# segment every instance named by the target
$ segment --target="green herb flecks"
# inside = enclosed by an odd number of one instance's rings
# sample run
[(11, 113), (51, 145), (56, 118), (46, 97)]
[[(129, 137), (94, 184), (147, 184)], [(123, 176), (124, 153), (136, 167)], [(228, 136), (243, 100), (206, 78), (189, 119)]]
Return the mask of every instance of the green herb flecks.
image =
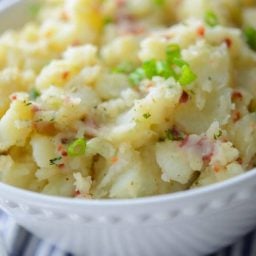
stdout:
[(151, 115), (148, 111), (147, 113), (144, 113), (143, 116), (146, 120), (147, 119), (151, 117)]
[(185, 134), (184, 133), (180, 131), (175, 128), (171, 128), (173, 129), (167, 129), (169, 130), (165, 131), (165, 136), (167, 140), (175, 141), (179, 141), (184, 139), (185, 138)]
[(222, 130), (218, 130), (214, 135), (214, 138), (215, 140), (219, 138), (219, 136), (220, 138), (222, 134)]
[(49, 160), (50, 164), (51, 165), (55, 165), (59, 163), (56, 163), (62, 159), (61, 155), (60, 157), (57, 157)]
[(40, 92), (36, 89), (34, 88), (30, 90), (29, 95), (29, 99), (31, 100), (35, 100), (40, 96)]

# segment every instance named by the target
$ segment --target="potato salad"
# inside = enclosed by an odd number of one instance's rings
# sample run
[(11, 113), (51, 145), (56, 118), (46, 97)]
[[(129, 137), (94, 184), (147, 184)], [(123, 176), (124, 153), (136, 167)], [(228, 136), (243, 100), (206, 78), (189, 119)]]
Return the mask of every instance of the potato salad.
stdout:
[(27, 15), (31, 16), (31, 21), (18, 30), (8, 30), (0, 36), (0, 181), (20, 188), (51, 195), (88, 199), (111, 198), (135, 198), (175, 192), (205, 186), (231, 178), (251, 170), (256, 164), (256, 3), (252, 0), (47, 0), (27, 6)]

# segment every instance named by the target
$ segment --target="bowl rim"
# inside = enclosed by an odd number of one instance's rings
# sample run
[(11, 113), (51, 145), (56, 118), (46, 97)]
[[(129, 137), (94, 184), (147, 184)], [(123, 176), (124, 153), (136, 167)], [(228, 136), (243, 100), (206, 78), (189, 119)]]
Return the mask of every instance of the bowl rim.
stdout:
[(192, 197), (197, 197), (201, 195), (205, 195), (211, 193), (215, 193), (221, 190), (227, 189), (233, 186), (239, 185), (239, 183), (245, 182), (254, 178), (256, 182), (256, 167), (247, 172), (232, 178), (228, 179), (224, 181), (208, 185), (204, 187), (196, 188), (191, 190), (187, 190), (171, 193), (150, 196), (137, 198), (125, 199), (89, 199), (73, 198), (50, 195), (48, 195), (19, 188), (0, 182), (0, 198), (2, 193), (2, 192), (10, 194), (18, 194), (20, 198), (26, 199), (26, 202), (32, 201), (36, 201), (37, 203), (50, 204), (61, 206), (68, 206), (91, 207), (95, 206), (100, 207), (109, 207), (116, 206), (114, 207), (133, 206), (141, 206), (151, 204), (157, 204), (161, 203), (177, 201), (181, 200), (190, 199), (190, 201)]

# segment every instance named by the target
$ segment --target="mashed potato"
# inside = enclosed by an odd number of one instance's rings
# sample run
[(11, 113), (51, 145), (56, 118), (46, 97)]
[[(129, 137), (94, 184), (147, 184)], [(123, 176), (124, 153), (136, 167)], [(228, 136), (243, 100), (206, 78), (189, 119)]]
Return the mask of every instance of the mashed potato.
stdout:
[(256, 4), (249, 0), (137, 0), (47, 0), (44, 5), (29, 6), (29, 10), (35, 18), (18, 31), (6, 31), (0, 38), (0, 180), (11, 185), (46, 194), (70, 197), (89, 198), (133, 198), (173, 192), (204, 186), (228, 179), (252, 169), (256, 163), (256, 25), (255, 20)]

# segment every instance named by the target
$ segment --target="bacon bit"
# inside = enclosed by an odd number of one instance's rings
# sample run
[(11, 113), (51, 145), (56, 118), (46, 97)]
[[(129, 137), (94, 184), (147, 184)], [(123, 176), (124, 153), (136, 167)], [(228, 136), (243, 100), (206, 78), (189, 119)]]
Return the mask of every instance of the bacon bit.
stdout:
[(241, 157), (240, 156), (237, 160), (238, 163), (242, 165), (243, 163), (243, 161)]
[(119, 8), (124, 6), (125, 4), (125, 0), (116, 0), (116, 4)]
[(92, 128), (96, 128), (94, 129), (98, 128), (98, 126), (94, 119), (92, 118), (87, 118), (84, 122), (86, 123), (84, 124)]
[(74, 197), (86, 199), (92, 199), (92, 196), (91, 195), (86, 193), (82, 193), (79, 191), (75, 191), (74, 193)]
[(242, 100), (243, 98), (243, 97), (242, 93), (238, 91), (234, 91), (232, 94), (232, 101), (238, 100)]
[(16, 95), (12, 95), (10, 98), (12, 101), (13, 99), (13, 101), (17, 99), (17, 96)]
[(56, 135), (57, 131), (53, 123), (45, 122), (36, 122), (34, 123), (33, 124), (33, 128), (39, 133), (43, 133), (41, 134), (53, 136)]
[(241, 113), (239, 111), (235, 110), (234, 110), (232, 114), (232, 118), (233, 122), (237, 122), (241, 117)]
[(62, 79), (65, 80), (67, 79), (70, 73), (67, 71), (66, 71), (62, 73)]
[(75, 191), (75, 196), (80, 196), (81, 194), (81, 192), (79, 191)]
[(65, 164), (61, 163), (63, 164), (58, 164), (57, 167), (60, 168), (64, 168), (65, 166)]
[(183, 91), (179, 101), (179, 103), (186, 103), (189, 99), (189, 94), (187, 92)]
[(65, 151), (63, 151), (62, 150), (61, 155), (64, 157), (68, 156), (68, 153)]
[(128, 21), (126, 25), (125, 23), (123, 27), (122, 24), (119, 29), (120, 29), (119, 32), (120, 35), (128, 35), (126, 34), (138, 35), (143, 34), (145, 32), (145, 28), (141, 26), (138, 26), (138, 24), (133, 23), (129, 21)]
[(202, 37), (205, 35), (205, 28), (202, 26), (201, 26), (197, 28), (197, 34)]
[(112, 164), (114, 164), (118, 162), (118, 160), (119, 160), (117, 156), (114, 156), (114, 158), (113, 156), (111, 160)]
[(62, 11), (60, 14), (60, 18), (61, 20), (66, 22), (69, 21), (69, 16), (66, 11)]
[(68, 139), (66, 138), (61, 138), (61, 143), (63, 144), (67, 144), (68, 143)]
[(41, 111), (41, 110), (38, 106), (34, 105), (32, 105), (32, 112), (35, 113)]
[(209, 163), (211, 160), (213, 156), (213, 152), (210, 153), (206, 155), (204, 155), (203, 154), (202, 159), (205, 163)]
[(230, 47), (231, 49), (232, 44), (232, 40), (230, 38), (226, 38), (224, 41), (229, 49)]
[(185, 146), (188, 142), (189, 138), (189, 137), (187, 134), (184, 139), (183, 139), (179, 145), (181, 147)]
[(214, 165), (213, 168), (214, 172), (217, 173), (221, 170), (221, 167), (218, 165)]
[(63, 145), (61, 144), (60, 143), (57, 147), (57, 151), (59, 152), (63, 150)]
[(146, 86), (146, 90), (149, 91), (150, 89), (150, 88), (154, 87), (154, 84), (152, 82), (148, 82), (148, 84)]
[(177, 6), (181, 5), (182, 0), (176, 0), (176, 2), (174, 2), (175, 7), (179, 7)]
[(73, 47), (81, 45), (81, 42), (78, 40), (74, 40), (72, 44), (72, 46), (75, 46)]

